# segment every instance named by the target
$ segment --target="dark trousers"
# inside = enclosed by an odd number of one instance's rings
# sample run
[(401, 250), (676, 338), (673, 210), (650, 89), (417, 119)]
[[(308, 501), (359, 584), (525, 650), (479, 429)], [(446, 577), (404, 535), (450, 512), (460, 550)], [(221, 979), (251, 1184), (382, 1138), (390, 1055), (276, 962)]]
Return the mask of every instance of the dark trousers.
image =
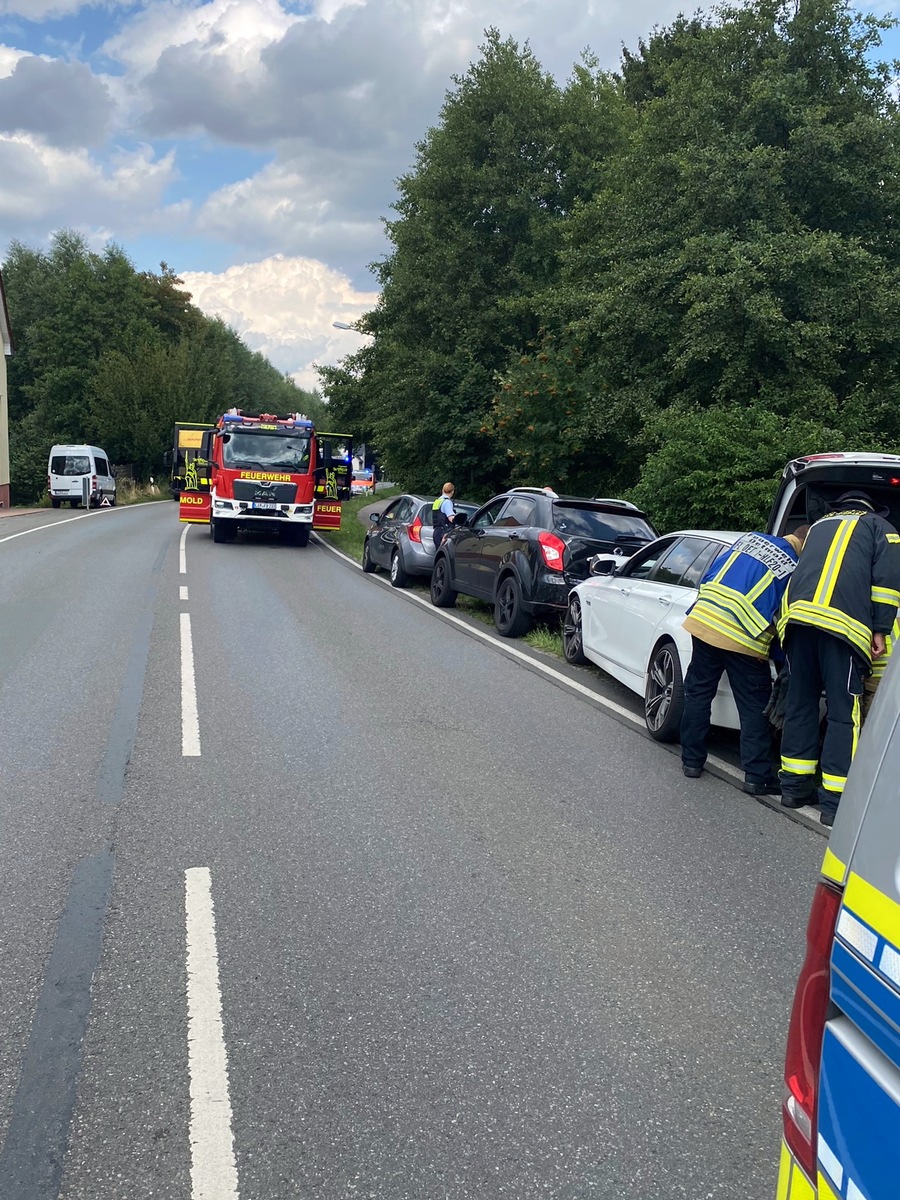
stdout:
[(740, 756), (747, 783), (770, 784), (775, 776), (772, 731), (765, 710), (771, 695), (772, 681), (768, 662), (712, 645), (692, 636), (692, 658), (684, 682), (684, 707), (681, 725), (682, 762), (689, 767), (702, 767), (707, 757), (706, 742), (710, 726), (711, 708), (723, 673), (727, 675), (740, 717)]
[[(834, 812), (838, 805), (858, 740), (861, 722), (860, 707), (864, 681), (868, 668), (863, 658), (842, 639), (812, 627), (792, 623), (788, 628), (784, 644), (790, 671), (783, 735), (780, 779), (783, 794), (793, 799), (812, 797), (816, 789), (815, 776), (821, 760), (822, 784), (817, 797), (823, 811)], [(820, 700), (824, 690), (826, 705), (826, 729), (820, 752)]]

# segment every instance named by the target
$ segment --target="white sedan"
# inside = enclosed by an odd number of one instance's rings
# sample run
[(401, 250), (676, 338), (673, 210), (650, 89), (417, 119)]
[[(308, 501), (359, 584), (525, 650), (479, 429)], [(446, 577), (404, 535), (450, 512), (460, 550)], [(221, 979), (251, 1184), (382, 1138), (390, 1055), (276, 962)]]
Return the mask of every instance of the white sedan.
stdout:
[[(594, 574), (571, 591), (563, 629), (563, 645), (566, 659), (571, 663), (592, 662), (644, 698), (645, 719), (649, 733), (660, 742), (677, 739), (683, 706), (683, 680), (692, 654), (691, 636), (681, 627), (687, 611), (696, 598), (699, 582), (711, 562), (741, 536), (739, 532), (686, 530), (661, 537), (627, 559), (601, 559), (594, 565)], [(712, 724), (738, 730), (739, 720), (731, 690), (724, 675), (712, 708)]]

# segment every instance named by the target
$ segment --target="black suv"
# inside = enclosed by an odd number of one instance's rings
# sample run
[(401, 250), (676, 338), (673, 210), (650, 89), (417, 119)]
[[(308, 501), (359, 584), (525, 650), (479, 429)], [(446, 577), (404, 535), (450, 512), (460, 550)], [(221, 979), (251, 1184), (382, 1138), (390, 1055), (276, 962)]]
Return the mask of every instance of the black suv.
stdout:
[(459, 592), (493, 603), (495, 625), (501, 636), (518, 637), (527, 631), (536, 615), (565, 612), (570, 588), (589, 576), (589, 560), (598, 553), (611, 553), (627, 557), (658, 536), (645, 515), (633, 505), (623, 500), (556, 497), (539, 488), (514, 488), (484, 504), (464, 526), (452, 528), (435, 555), (431, 586), (431, 602), (439, 607), (453, 607)]

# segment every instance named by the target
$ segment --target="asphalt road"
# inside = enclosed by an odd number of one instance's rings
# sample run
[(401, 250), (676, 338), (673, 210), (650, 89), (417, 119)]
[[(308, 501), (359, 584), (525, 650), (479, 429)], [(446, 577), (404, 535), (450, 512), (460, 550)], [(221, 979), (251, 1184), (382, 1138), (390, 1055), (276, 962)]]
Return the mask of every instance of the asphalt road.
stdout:
[(290, 548), (256, 537), (217, 547), (199, 527), (182, 537), (174, 504), (84, 514), (47, 512), (0, 521), (0, 1194), (6, 1200), (201, 1200), (512, 1198), (516, 1200), (771, 1199), (776, 1181), (783, 1044), (808, 904), (825, 840), (715, 777), (684, 781), (673, 756), (630, 725), (426, 608), (364, 577), (321, 546)]

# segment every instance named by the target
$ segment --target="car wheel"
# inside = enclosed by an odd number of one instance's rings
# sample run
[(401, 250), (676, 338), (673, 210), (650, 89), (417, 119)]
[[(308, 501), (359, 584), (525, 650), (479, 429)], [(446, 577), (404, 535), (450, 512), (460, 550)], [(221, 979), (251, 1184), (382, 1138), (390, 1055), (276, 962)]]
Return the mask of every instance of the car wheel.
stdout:
[(583, 648), (583, 638), (582, 615), (580, 600), (577, 595), (573, 595), (571, 599), (563, 622), (562, 635), (564, 655), (567, 661), (572, 664), (583, 664), (587, 661)]
[(494, 604), (494, 624), (501, 636), (513, 638), (520, 637), (528, 631), (532, 623), (531, 616), (523, 609), (521, 590), (516, 575), (507, 575), (500, 583)]
[(396, 588), (402, 588), (406, 587), (409, 581), (409, 576), (403, 566), (400, 556), (400, 551), (396, 548), (392, 555), (390, 566), (390, 581), (392, 586)]
[(51, 504), (52, 508), (56, 509), (60, 508), (62, 502), (60, 498), (51, 497)]
[(435, 562), (431, 580), (431, 600), (433, 605), (443, 608), (450, 608), (456, 606), (457, 592), (452, 589), (451, 585), (449, 564), (445, 556), (441, 556)]
[(666, 742), (674, 741), (678, 737), (684, 704), (683, 680), (677, 647), (670, 640), (658, 645), (648, 666), (644, 705), (646, 726), (651, 736), (657, 741)]
[(377, 569), (376, 565), (371, 557), (368, 537), (364, 542), (362, 558), (362, 569), (364, 573), (375, 573)]
[(70, 500), (70, 505), (72, 509), (77, 509), (80, 505), (80, 501), (81, 500), (77, 499)]

